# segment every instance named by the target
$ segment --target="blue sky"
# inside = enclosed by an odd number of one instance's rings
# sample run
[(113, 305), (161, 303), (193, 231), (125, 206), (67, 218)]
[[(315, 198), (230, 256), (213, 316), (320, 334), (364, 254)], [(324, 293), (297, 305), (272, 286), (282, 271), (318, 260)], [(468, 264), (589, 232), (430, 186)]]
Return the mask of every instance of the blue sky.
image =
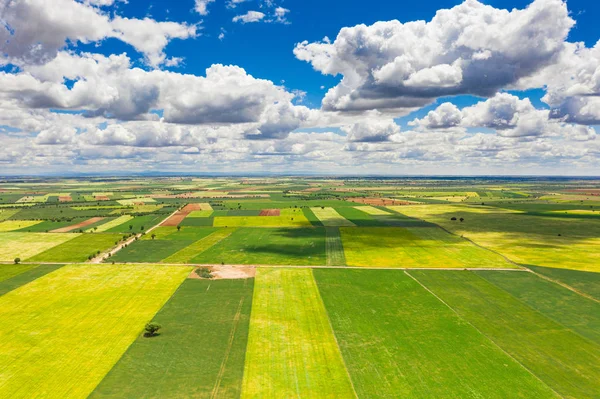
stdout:
[(600, 117), (600, 48), (597, 20), (600, 15), (600, 2), (586, 0), (441, 0), (423, 2), (330, 0), (200, 0), (156, 1), (133, 0), (0, 0), (0, 139), (5, 148), (0, 164), (8, 173), (82, 170), (108, 172), (125, 169), (194, 172), (289, 172), (391, 174), (596, 174), (600, 167), (600, 139), (596, 139)]

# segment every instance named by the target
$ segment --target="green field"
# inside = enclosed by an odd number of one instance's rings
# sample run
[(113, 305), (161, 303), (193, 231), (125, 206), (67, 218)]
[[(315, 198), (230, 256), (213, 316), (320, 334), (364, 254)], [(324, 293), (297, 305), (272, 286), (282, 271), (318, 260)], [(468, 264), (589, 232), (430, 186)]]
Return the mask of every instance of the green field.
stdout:
[(89, 232), (95, 231), (93, 232), (105, 232), (128, 222), (134, 219), (133, 216), (129, 215), (123, 215), (100, 225), (96, 228), (95, 229), (91, 229), (85, 230)]
[[(472, 272), (461, 271), (451, 272), (429, 271), (410, 271), (409, 273), (446, 303), (464, 319), (504, 350), (560, 395), (564, 397), (584, 398), (596, 398), (600, 388), (600, 346), (535, 310), (505, 291), (499, 288)], [(563, 311), (568, 311), (568, 305)]]
[(37, 254), (41, 253), (54, 247), (67, 242), (80, 236), (76, 233), (68, 234), (25, 233), (15, 232), (8, 232), (6, 233), (0, 233), (0, 261), (12, 261), (18, 257), (24, 260), (32, 257)]
[(253, 279), (211, 281), (187, 279), (154, 318), (163, 328), (158, 336), (150, 339), (139, 336), (92, 394), (90, 398), (131, 398), (135, 397), (152, 398), (212, 397), (225, 398), (239, 398), (241, 390), (253, 288)]
[(25, 230), (42, 222), (41, 221), (31, 220), (9, 220), (0, 222), (0, 232), (6, 232), (24, 229)]
[(360, 210), (355, 207), (341, 207), (336, 209), (339, 215), (340, 215), (355, 225), (361, 227), (371, 227), (388, 226), (384, 221)]
[(588, 295), (600, 301), (600, 273), (596, 272), (587, 272), (572, 270), (550, 268), (527, 265), (527, 267), (535, 272), (566, 285), (586, 295)]
[(310, 398), (353, 398), (355, 394), (331, 329), (326, 312), (311, 271), (307, 269), (258, 269), (256, 277), (243, 383), (242, 398), (272, 397), (279, 398), (305, 397)]
[(111, 262), (145, 262), (149, 263), (162, 261), (164, 259), (169, 257), (190, 245), (195, 241), (189, 240), (156, 240), (139, 240), (131, 244), (127, 247), (121, 250), (107, 260)]
[(480, 248), (461, 238), (447, 233), (439, 228), (434, 227), (400, 228), (390, 227), (382, 228), (340, 228), (347, 265), (352, 266), (418, 268), (511, 268), (516, 267), (498, 255)]
[[(0, 297), (0, 338), (3, 343), (11, 343), (0, 346), (0, 368), (1, 372), (0, 397), (17, 398), (45, 397), (50, 398), (85, 398), (119, 359), (127, 348), (140, 333), (145, 323), (150, 320), (174, 292), (190, 270), (182, 267), (161, 267), (86, 265), (82, 266), (66, 266)], [(25, 315), (36, 315), (36, 317), (22, 317)]]
[[(87, 233), (79, 236), (62, 244), (53, 247), (30, 258), (25, 259), (28, 261), (52, 263), (57, 262), (83, 262), (87, 260), (89, 255), (94, 254), (98, 251), (102, 252), (114, 246), (120, 236), (118, 234), (102, 233)], [(64, 235), (72, 235), (72, 233), (64, 233)]]
[(286, 229), (260, 228), (239, 228), (229, 236), (203, 252), (191, 260), (192, 263), (205, 264), (215, 263), (273, 265), (326, 265), (325, 234), (324, 228), (290, 228)]
[(584, 297), (564, 287), (539, 277), (532, 273), (492, 272), (484, 271), (476, 273), (488, 281), (509, 293), (522, 302), (549, 318), (600, 345), (600, 302), (594, 301)]
[(141, 232), (147, 230), (151, 227), (157, 224), (164, 219), (168, 215), (146, 215), (144, 216), (136, 216), (132, 219), (125, 222), (119, 225), (109, 228), (106, 232), (124, 233), (135, 232)]
[(320, 270), (313, 270), (316, 280), (353, 382), (359, 397), (448, 398), (548, 398), (558, 397), (533, 375), (411, 278), (400, 271), (382, 270)]
[(235, 229), (225, 228), (221, 228), (193, 243), (164, 259), (162, 261), (166, 263), (188, 263), (200, 254), (219, 242), (225, 239), (231, 235)]
[(26, 264), (9, 264), (5, 265), (0, 265), (0, 282), (10, 279), (18, 275), (36, 267), (40, 265)]

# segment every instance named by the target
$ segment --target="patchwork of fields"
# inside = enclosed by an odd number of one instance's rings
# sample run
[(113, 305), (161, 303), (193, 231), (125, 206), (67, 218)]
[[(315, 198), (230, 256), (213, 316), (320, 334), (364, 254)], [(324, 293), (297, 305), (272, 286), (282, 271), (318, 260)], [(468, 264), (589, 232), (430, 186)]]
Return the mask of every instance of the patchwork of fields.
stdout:
[[(595, 198), (579, 193), (598, 190), (593, 184), (578, 182), (474, 182), (415, 180), (165, 178), (128, 180), (0, 183), (0, 398), (99, 398), (500, 398), (599, 398), (600, 375), (600, 225)], [(162, 326), (155, 337), (144, 334), (144, 326), (151, 321)]]

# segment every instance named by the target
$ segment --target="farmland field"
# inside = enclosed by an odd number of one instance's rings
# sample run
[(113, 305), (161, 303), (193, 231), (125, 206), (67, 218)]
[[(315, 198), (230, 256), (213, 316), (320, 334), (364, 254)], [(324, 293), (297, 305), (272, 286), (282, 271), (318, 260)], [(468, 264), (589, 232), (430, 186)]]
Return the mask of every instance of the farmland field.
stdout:
[[(153, 319), (166, 326), (157, 337), (150, 339), (139, 336), (95, 390), (90, 398), (130, 398), (134, 397), (155, 398), (200, 397), (238, 398), (241, 390), (253, 288), (253, 279), (211, 281), (187, 279)], [(163, 368), (168, 363), (168, 369)]]
[(191, 260), (192, 263), (224, 263), (233, 264), (312, 265), (326, 265), (325, 234), (324, 228), (290, 228), (286, 229), (260, 228), (239, 228), (226, 238), (206, 250)]
[[(0, 397), (15, 398), (411, 398), (424, 399), (553, 398), (600, 399), (600, 179), (475, 177), (379, 178), (134, 176), (107, 178), (7, 178), (0, 182)], [(146, 335), (143, 328), (152, 321), (161, 325), (156, 336)]]
[(56, 234), (34, 233), (24, 233), (9, 232), (5, 233), (0, 233), (0, 261), (13, 261), (17, 256), (24, 260), (30, 258), (35, 255), (73, 239), (79, 236), (79, 234)]
[[(0, 336), (3, 342), (11, 342), (10, 346), (0, 346), (0, 368), (2, 372), (2, 383), (0, 387), (0, 397), (29, 398), (34, 396), (85, 398), (118, 360), (130, 344), (140, 333), (145, 322), (154, 315), (173, 293), (189, 271), (184, 268), (125, 266), (100, 266), (66, 266), (33, 282), (0, 297)], [(33, 312), (41, 316), (33, 318), (22, 318), (23, 312)]]
[(351, 398), (355, 395), (333, 334), (311, 270), (271, 269), (259, 269), (256, 278), (248, 341), (242, 394), (242, 398), (266, 397)]
[[(410, 271), (409, 274), (414, 277), (483, 334), (498, 345), (546, 384), (563, 397), (586, 398), (595, 398), (600, 390), (600, 346), (530, 307), (505, 291), (499, 288), (472, 272), (459, 271), (453, 272), (419, 271)], [(568, 305), (563, 310), (562, 306), (555, 308), (555, 312), (568, 311)]]
[(342, 270), (314, 270), (315, 278), (332, 322), (333, 328), (359, 397), (388, 397), (421, 398), (455, 397), (460, 398), (504, 398), (508, 397), (539, 398), (555, 397), (552, 391), (524, 368), (407, 275), (401, 272), (386, 270)]
[(413, 228), (340, 228), (347, 264), (351, 266), (410, 267), (451, 268), (511, 268), (515, 267), (498, 255), (480, 248), (465, 240), (447, 233), (438, 228), (423, 227)]
[(27, 259), (28, 261), (53, 263), (56, 262), (82, 262), (86, 260), (90, 254), (93, 254), (99, 251), (101, 252), (113, 246), (115, 241), (120, 236), (117, 234), (101, 233), (88, 233), (79, 236), (62, 244), (56, 246)]

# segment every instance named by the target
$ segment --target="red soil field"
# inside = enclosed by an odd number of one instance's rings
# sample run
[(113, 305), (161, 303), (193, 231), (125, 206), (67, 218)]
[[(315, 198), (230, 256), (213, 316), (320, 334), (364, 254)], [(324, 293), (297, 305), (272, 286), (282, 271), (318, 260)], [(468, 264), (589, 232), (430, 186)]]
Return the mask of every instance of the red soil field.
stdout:
[(280, 216), (280, 209), (263, 209), (259, 214), (259, 216)]
[(197, 203), (189, 204), (173, 215), (162, 223), (161, 222), (161, 226), (176, 226), (180, 224), (190, 213), (194, 211), (201, 210), (201, 204)]
[(80, 229), (87, 226), (95, 223), (99, 221), (104, 219), (104, 217), (94, 217), (74, 225), (69, 226), (49, 231), (52, 233), (64, 233), (69, 232), (76, 229)]
[(73, 199), (69, 196), (59, 196), (58, 199), (59, 202), (71, 202), (72, 200)]
[(100, 201), (108, 201), (111, 199), (107, 196), (95, 196), (95, 200)]

